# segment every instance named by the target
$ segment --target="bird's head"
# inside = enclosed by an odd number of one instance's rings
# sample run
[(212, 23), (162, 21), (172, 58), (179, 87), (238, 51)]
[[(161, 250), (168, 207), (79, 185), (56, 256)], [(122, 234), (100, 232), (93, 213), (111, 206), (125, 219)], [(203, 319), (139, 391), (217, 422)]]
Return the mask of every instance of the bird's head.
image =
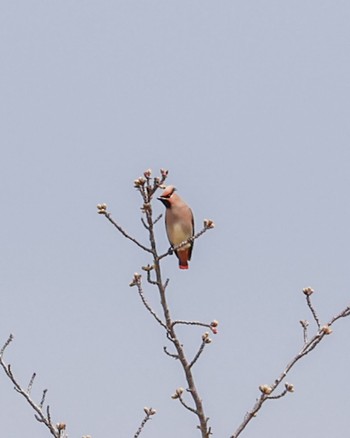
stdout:
[(174, 186), (170, 185), (165, 188), (160, 197), (156, 198), (159, 200), (163, 203), (166, 208), (169, 208), (171, 205), (171, 199), (176, 189)]

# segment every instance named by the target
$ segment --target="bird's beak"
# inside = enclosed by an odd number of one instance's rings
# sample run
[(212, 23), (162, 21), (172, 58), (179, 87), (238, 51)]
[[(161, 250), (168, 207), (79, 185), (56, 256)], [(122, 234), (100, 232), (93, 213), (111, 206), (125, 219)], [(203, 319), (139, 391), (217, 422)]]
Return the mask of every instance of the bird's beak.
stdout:
[(168, 198), (160, 196), (161, 197), (156, 198), (160, 201), (161, 201), (166, 208), (170, 207), (170, 203)]

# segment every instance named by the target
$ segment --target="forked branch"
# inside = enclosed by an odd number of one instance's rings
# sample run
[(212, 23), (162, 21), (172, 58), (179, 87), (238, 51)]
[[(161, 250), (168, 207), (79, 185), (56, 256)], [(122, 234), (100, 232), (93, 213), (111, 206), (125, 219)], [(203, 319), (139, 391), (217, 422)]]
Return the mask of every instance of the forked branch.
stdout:
[(309, 340), (307, 336), (308, 321), (300, 321), (303, 329), (303, 334), (304, 344), (302, 348), (287, 365), (284, 370), (272, 385), (260, 385), (261, 394), (251, 410), (246, 414), (242, 422), (230, 438), (237, 438), (243, 431), (252, 419), (255, 418), (258, 412), (266, 401), (278, 399), (284, 396), (289, 392), (294, 392), (294, 386), (289, 383), (285, 383), (285, 388), (282, 393), (276, 396), (271, 395), (279, 386), (284, 380), (290, 371), (296, 364), (301, 359), (311, 352), (322, 340), (326, 336), (332, 333), (331, 327), (338, 319), (350, 316), (350, 307), (346, 307), (345, 309), (335, 316), (326, 324), (321, 327), (317, 313), (311, 302), (311, 295), (314, 291), (310, 288), (306, 288), (302, 291), (306, 296), (307, 304), (310, 309), (318, 327), (316, 334)]
[(52, 422), (51, 418), (50, 409), (47, 404), (46, 410), (46, 414), (44, 413), (43, 408), (47, 391), (46, 388), (43, 392), (40, 404), (39, 405), (34, 402), (30, 395), (36, 374), (34, 372), (31, 378), (26, 390), (20, 385), (18, 381), (14, 375), (10, 364), (6, 364), (3, 359), (4, 352), (13, 339), (13, 335), (11, 334), (0, 351), (0, 364), (8, 378), (9, 378), (14, 385), (14, 389), (25, 398), (28, 403), (32, 408), (35, 412), (35, 417), (37, 421), (44, 424), (50, 432), (53, 437), (58, 438), (62, 438), (66, 437), (65, 432), (66, 427), (65, 423), (57, 423), (55, 426)]

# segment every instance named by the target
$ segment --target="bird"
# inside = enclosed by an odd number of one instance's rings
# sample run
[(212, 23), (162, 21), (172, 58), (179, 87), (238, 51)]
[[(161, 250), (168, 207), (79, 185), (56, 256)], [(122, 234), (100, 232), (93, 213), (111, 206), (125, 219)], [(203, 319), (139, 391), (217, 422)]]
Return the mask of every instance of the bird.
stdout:
[[(170, 243), (173, 248), (195, 235), (194, 234), (194, 217), (191, 209), (182, 199), (176, 192), (175, 194), (176, 188), (170, 184), (164, 190), (158, 199), (163, 203), (166, 209), (165, 216), (165, 223), (167, 236)], [(188, 261), (190, 261), (193, 247), (193, 241), (174, 251), (179, 261), (179, 268), (184, 270), (189, 268)]]

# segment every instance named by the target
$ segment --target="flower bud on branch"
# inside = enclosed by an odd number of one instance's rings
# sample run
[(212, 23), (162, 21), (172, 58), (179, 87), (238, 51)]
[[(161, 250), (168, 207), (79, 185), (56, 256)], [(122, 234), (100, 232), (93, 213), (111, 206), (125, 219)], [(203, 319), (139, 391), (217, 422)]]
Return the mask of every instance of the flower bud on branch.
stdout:
[(181, 388), (177, 388), (175, 392), (171, 397), (173, 399), (177, 399), (181, 396), (184, 391), (184, 388), (180, 387)]
[(314, 291), (311, 287), (307, 287), (303, 289), (303, 293), (307, 296), (309, 296), (313, 294), (314, 292)]
[(294, 385), (286, 382), (285, 385), (286, 390), (289, 392), (294, 392)]
[(271, 394), (272, 390), (272, 389), (269, 385), (265, 384), (264, 385), (260, 385), (259, 388), (262, 393), (266, 395), (267, 395)]
[(135, 273), (133, 279), (130, 283), (129, 286), (132, 287), (138, 284), (140, 284), (141, 280), (141, 275), (137, 273)]
[(107, 204), (103, 203), (104, 204), (99, 204), (97, 205), (98, 213), (99, 214), (105, 214), (107, 210)]

